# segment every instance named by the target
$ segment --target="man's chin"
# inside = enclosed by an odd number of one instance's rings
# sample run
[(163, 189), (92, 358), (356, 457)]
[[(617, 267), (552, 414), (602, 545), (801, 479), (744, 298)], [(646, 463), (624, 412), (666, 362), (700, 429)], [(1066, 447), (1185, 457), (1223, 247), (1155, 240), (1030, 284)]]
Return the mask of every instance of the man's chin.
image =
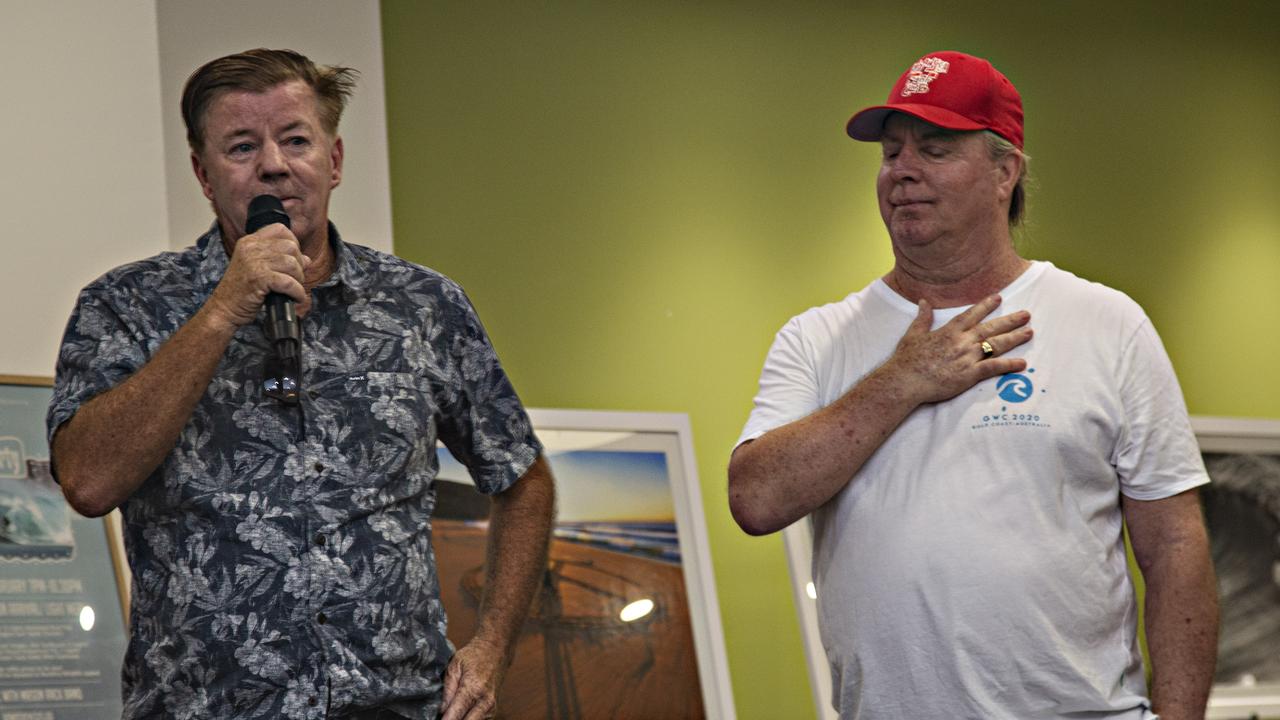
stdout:
[(937, 234), (930, 224), (922, 221), (903, 219), (896, 219), (889, 224), (888, 229), (890, 235), (895, 244), (902, 245), (921, 245), (926, 244), (934, 238)]

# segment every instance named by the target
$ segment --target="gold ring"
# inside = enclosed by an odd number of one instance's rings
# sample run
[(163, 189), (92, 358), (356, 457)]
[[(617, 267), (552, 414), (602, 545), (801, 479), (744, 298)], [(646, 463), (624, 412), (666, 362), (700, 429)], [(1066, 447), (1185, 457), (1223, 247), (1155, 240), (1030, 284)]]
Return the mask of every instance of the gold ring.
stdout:
[(980, 344), (980, 346), (984, 360), (989, 359), (995, 355), (995, 351), (992, 345), (987, 340), (983, 340)]

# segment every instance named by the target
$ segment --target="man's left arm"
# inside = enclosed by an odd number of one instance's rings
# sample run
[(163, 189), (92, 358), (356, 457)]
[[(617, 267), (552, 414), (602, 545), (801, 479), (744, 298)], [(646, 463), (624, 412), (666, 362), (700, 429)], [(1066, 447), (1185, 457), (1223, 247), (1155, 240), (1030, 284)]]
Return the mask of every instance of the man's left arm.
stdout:
[(520, 479), (492, 499), (485, 569), (485, 590), (482, 597), (476, 634), (467, 644), (457, 650), (446, 672), (444, 683), (444, 720), (475, 720), (492, 717), (496, 707), (497, 694), (531, 603), (545, 572), (550, 533), (555, 511), (555, 494), (553, 478), (545, 459), (540, 455)]
[(1122, 507), (1134, 553), (1146, 584), (1145, 623), (1152, 673), (1152, 708), (1164, 720), (1202, 719), (1204, 714), (1216, 664), (1219, 615), (1216, 582), (1197, 490), (1192, 489), (1170, 497), (1151, 501), (1136, 500), (1122, 495)]

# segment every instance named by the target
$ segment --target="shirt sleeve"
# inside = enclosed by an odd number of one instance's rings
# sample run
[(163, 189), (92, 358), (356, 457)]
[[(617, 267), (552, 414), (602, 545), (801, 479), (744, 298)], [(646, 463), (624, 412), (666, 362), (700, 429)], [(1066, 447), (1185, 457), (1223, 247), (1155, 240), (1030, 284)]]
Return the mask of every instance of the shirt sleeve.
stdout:
[(1123, 495), (1139, 500), (1153, 500), (1168, 497), (1210, 482), (1189, 418), (1182, 393), (1169, 358), (1152, 324), (1145, 317), (1137, 328), (1121, 361), (1119, 377), (1124, 421), (1115, 461)]
[(805, 417), (820, 409), (820, 393), (813, 361), (802, 334), (799, 318), (793, 318), (778, 332), (766, 357), (752, 411), (735, 447), (763, 435), (769, 431)]
[(542, 449), (529, 418), (499, 360), (473, 306), (459, 286), (451, 285), (446, 292), (451, 301), (443, 306), (452, 333), (448, 350), (449, 360), (454, 369), (442, 393), (439, 437), (452, 454), (467, 467), (478, 489), (487, 494), (499, 493), (513, 485), (535, 461)]
[(53, 391), (46, 418), (48, 440), (51, 447), (54, 433), (60, 425), (70, 419), (85, 402), (117, 385), (142, 367), (146, 361), (146, 345), (110, 303), (111, 294), (98, 282), (82, 290), (65, 330), (57, 361)]

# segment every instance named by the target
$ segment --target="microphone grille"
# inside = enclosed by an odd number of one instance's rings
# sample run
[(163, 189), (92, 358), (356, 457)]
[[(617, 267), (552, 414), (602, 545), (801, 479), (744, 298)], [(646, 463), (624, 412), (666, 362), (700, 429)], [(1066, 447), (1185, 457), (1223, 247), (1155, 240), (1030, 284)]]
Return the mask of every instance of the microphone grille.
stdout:
[(268, 225), (275, 223), (280, 223), (290, 228), (290, 219), (284, 208), (280, 199), (273, 195), (265, 194), (256, 197), (251, 200), (248, 207), (245, 229), (246, 234), (251, 234)]

